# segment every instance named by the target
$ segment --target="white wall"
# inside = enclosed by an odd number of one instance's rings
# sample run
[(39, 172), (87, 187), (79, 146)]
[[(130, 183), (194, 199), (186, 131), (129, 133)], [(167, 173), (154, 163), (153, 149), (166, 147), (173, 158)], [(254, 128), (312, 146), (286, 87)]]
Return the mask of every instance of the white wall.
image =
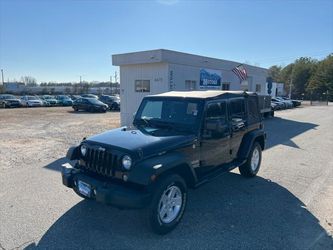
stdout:
[[(125, 65), (120, 67), (120, 87), (121, 109), (121, 126), (132, 124), (133, 119), (133, 115), (137, 110), (144, 96), (149, 95), (161, 93), (169, 91), (168, 84), (168, 63), (153, 63), (151, 64), (145, 64)], [(141, 93), (139, 92), (135, 92), (135, 80), (150, 80), (150, 92), (145, 92)]]

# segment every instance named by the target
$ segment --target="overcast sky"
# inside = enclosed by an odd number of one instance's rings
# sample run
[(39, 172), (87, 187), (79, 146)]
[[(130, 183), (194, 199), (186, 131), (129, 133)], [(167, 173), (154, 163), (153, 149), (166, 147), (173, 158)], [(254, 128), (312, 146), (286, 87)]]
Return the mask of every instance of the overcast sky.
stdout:
[(0, 67), (4, 69), (5, 79), (18, 79), (24, 75), (34, 76), (39, 81), (79, 81), (80, 74), (84, 80), (108, 81), (118, 68), (112, 66), (111, 55), (121, 53), (162, 48), (247, 63), (263, 67), (268, 67), (275, 64), (285, 65), (302, 56), (309, 56), (320, 59), (333, 52), (333, 1), (252, 1), (186, 1), (178, 0), (126, 1), (81, 1), (77, 0), (57, 1), (28, 0), (24, 1), (10, 0), (0, 0)]

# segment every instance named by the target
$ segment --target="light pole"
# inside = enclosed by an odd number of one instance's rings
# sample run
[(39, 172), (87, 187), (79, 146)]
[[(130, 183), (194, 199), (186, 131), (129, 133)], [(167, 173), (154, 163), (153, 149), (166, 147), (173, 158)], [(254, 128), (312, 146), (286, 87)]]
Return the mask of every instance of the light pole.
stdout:
[(289, 99), (291, 99), (292, 90), (293, 78), (293, 74), (294, 66), (292, 66), (291, 73), (290, 83), (289, 94)]
[(113, 94), (112, 81), (112, 77), (110, 74), (110, 90), (111, 96)]
[(2, 85), (4, 85), (4, 80), (3, 69), (1, 69), (2, 81)]

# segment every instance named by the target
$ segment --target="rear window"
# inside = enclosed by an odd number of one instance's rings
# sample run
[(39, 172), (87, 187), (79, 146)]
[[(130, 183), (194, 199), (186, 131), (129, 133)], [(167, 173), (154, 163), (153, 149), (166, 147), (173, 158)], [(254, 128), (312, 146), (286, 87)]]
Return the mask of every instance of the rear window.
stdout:
[(258, 106), (258, 102), (256, 97), (249, 97), (248, 100), (248, 123), (251, 124), (259, 121), (260, 119), (260, 114)]

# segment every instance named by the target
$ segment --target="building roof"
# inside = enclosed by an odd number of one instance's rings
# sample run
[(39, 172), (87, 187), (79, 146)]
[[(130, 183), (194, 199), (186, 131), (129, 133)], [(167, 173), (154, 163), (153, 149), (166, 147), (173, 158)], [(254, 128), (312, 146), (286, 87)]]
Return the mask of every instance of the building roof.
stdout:
[(236, 91), (227, 91), (211, 90), (208, 90), (204, 91), (172, 91), (154, 95), (147, 96), (150, 97), (171, 97), (188, 98), (192, 98), (205, 99), (214, 98), (222, 96), (239, 96), (250, 95), (254, 95), (256, 94), (252, 92)]
[[(163, 49), (157, 49), (155, 50), (151, 50), (119, 54), (112, 55), (112, 64), (116, 66), (131, 65), (139, 64), (160, 63), (171, 63), (183, 65), (189, 65), (199, 67), (205, 67), (215, 69), (231, 70), (242, 63), (238, 62), (220, 59), (198, 55), (169, 50)], [(250, 65), (246, 64), (242, 64), (246, 67), (247, 70), (257, 71), (255, 72), (261, 71), (267, 74), (267, 69), (260, 67)]]

